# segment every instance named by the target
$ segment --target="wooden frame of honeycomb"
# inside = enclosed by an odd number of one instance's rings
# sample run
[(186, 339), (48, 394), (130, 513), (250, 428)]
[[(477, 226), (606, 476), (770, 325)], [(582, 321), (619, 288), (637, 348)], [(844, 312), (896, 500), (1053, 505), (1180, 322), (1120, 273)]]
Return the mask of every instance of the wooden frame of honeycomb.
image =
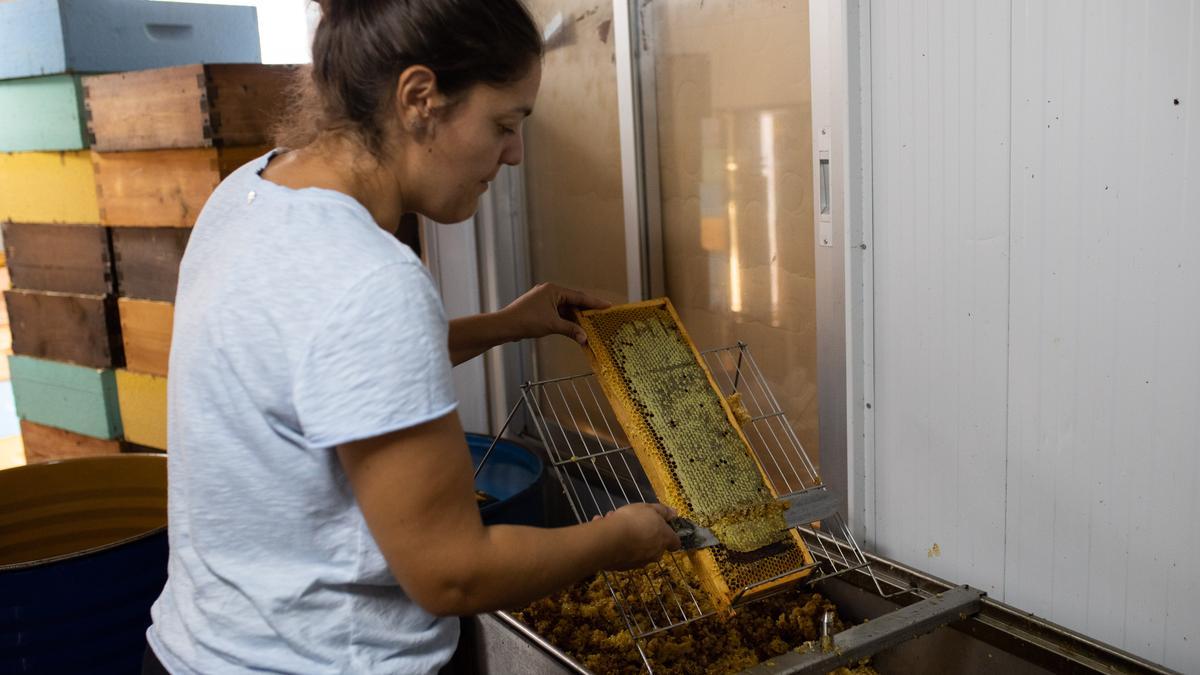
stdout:
[[(589, 337), (588, 357), (599, 383), (660, 501), (676, 509), (680, 514), (713, 529), (725, 544), (749, 542), (740, 553), (722, 545), (687, 553), (705, 591), (719, 608), (727, 608), (736, 602), (758, 598), (795, 583), (812, 572), (813, 559), (799, 535), (789, 528), (782, 536), (783, 521), (769, 477), (755, 455), (729, 402), (725, 399), (668, 298), (577, 313), (577, 319)], [(760, 545), (764, 531), (775, 541), (764, 548)], [(702, 508), (717, 505), (717, 511)]]

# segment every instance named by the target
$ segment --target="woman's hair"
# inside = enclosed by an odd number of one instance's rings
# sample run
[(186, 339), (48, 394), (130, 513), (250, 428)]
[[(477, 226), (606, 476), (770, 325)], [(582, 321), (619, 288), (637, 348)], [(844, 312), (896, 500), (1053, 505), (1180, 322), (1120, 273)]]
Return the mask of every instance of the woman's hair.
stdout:
[(326, 131), (350, 132), (376, 157), (383, 152), (385, 121), (393, 112), (398, 76), (410, 66), (423, 65), (434, 71), (440, 92), (452, 98), (478, 83), (500, 86), (519, 81), (543, 54), (543, 42), (537, 26), (521, 0), (317, 0), (323, 13), (312, 43), (312, 67), (299, 70), (293, 91), (293, 114), (282, 118), (276, 128), (276, 141), (284, 147), (304, 146)]

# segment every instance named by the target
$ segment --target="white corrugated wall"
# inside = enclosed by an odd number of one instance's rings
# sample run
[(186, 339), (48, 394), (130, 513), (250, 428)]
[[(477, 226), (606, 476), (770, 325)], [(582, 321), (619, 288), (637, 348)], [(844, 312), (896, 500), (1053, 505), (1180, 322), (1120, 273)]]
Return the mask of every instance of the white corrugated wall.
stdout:
[(1184, 0), (888, 0), (871, 3), (871, 88), (875, 333), (875, 509), (868, 517), (868, 534), (880, 552), (954, 580), (972, 583), (1007, 602), (1185, 672), (1200, 672), (1200, 195), (1200, 2)]

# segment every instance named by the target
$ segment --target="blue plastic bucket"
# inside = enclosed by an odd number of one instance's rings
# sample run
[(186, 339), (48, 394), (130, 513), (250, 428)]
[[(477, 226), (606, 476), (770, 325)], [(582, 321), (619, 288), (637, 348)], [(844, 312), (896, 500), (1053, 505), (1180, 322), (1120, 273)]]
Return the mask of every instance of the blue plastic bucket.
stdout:
[[(484, 524), (516, 524), (538, 526), (545, 526), (545, 509), (542, 491), (545, 470), (542, 460), (522, 445), (506, 440), (501, 440), (497, 444), (480, 474), (476, 477), (475, 488), (496, 499), (480, 508)], [(467, 433), (467, 441), (472, 457), (473, 465), (477, 466), (493, 441), (493, 437)]]
[(167, 462), (164, 455), (132, 454), (74, 459), (37, 464), (0, 471), (0, 673), (84, 672), (93, 673), (140, 673), (150, 608), (166, 582), (168, 549), (166, 532)]

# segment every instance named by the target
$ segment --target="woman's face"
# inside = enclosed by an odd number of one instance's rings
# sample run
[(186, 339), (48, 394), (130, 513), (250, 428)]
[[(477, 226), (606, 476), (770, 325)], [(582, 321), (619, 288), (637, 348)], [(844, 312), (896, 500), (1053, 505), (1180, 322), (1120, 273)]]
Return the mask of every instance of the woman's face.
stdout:
[[(406, 196), (411, 203), (405, 206), (441, 223), (453, 223), (465, 220), (476, 212), (479, 198), (486, 190), (503, 165), (518, 165), (523, 159), (523, 123), (532, 112), (540, 84), (542, 66), (537, 61), (520, 81), (501, 87), (477, 84), (459, 97), (445, 112), (434, 119), (427, 133), (410, 145), (411, 151), (406, 159)], [(415, 194), (407, 194), (415, 186)]]

